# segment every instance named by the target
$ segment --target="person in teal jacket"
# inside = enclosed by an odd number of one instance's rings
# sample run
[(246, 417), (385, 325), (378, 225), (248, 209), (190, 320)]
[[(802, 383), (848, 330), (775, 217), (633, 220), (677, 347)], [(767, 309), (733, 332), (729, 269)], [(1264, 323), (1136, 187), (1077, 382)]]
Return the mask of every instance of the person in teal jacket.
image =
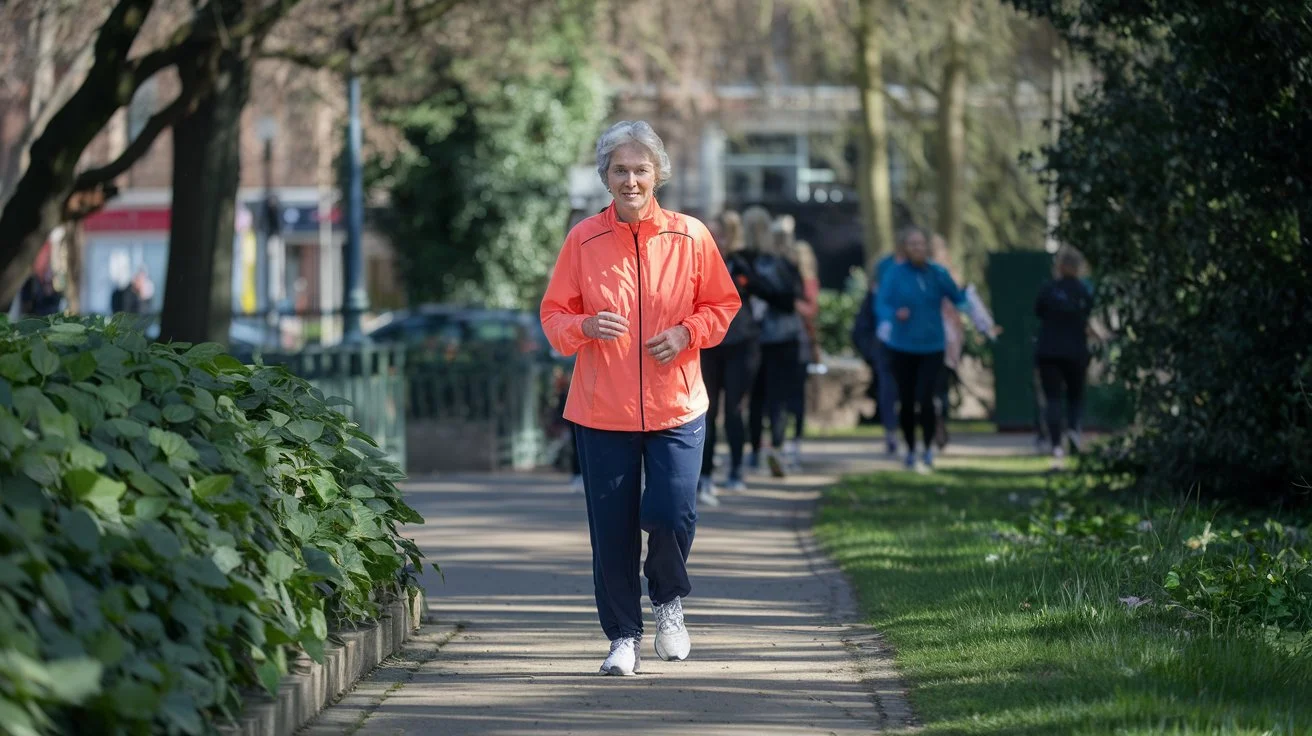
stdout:
[(907, 446), (906, 467), (915, 470), (917, 461), (915, 432), (918, 417), (923, 439), (922, 467), (929, 470), (933, 465), (932, 441), (935, 436), (937, 420), (933, 399), (944, 363), (946, 340), (942, 315), (942, 301), (946, 298), (964, 312), (971, 315), (977, 326), (992, 337), (996, 328), (989, 324), (982, 326), (977, 300), (968, 299), (968, 293), (957, 285), (944, 267), (930, 261), (927, 235), (922, 229), (912, 227), (902, 237), (904, 262), (889, 265), (881, 281), (875, 301), (875, 313), (878, 338), (889, 351), (899, 395), (900, 424)]

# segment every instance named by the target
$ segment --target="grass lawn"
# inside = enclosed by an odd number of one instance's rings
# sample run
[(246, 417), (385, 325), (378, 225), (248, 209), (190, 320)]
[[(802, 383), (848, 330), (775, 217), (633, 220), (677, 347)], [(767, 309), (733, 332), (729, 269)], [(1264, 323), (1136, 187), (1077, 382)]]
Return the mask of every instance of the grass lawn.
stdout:
[(1312, 734), (1312, 657), (1287, 654), (1249, 636), (1216, 634), (1157, 603), (1131, 610), (1117, 598), (1145, 593), (1131, 589), (1134, 576), (1105, 562), (1020, 552), (995, 534), (1006, 534), (1026, 507), (1024, 500), (1044, 491), (1044, 459), (964, 460), (942, 462), (934, 475), (893, 472), (849, 479), (829, 491), (817, 518), (816, 535), (851, 578), (868, 622), (884, 633), (897, 652), (897, 662), (911, 689), (912, 706), (928, 734)]
[[(835, 428), (808, 428), (806, 435), (819, 438), (883, 438), (885, 433), (882, 426), (874, 425), (864, 425), (855, 427)], [(984, 420), (950, 420), (948, 426), (950, 434), (972, 434), (987, 433), (991, 434), (997, 431), (996, 426), (992, 422)]]

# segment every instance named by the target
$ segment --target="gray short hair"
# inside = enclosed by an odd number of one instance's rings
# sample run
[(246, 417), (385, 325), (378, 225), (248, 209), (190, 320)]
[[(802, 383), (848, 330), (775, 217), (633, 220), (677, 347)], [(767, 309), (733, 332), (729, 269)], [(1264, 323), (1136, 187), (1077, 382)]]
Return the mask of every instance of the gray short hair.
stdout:
[(648, 150), (656, 165), (656, 187), (659, 188), (671, 178), (671, 164), (662, 140), (646, 121), (621, 121), (613, 125), (601, 135), (597, 142), (596, 151), (597, 170), (603, 184), (609, 186), (607, 174), (613, 152), (619, 147), (627, 143), (637, 143)]

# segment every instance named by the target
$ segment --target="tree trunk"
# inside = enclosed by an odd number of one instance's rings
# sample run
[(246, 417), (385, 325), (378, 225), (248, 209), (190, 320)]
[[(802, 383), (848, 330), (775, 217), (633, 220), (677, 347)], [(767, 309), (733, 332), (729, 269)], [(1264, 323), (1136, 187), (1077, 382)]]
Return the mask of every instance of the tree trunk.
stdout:
[(66, 309), (71, 314), (82, 314), (81, 289), (83, 266), (83, 257), (85, 245), (85, 234), (81, 221), (66, 222), (64, 239), (66, 276), (66, 283), (64, 293), (66, 300)]
[[(232, 305), (231, 272), (236, 196), (239, 184), (241, 115), (249, 96), (250, 75), (249, 62), (233, 51), (223, 51), (218, 63), (218, 76), (211, 94), (173, 126), (173, 191), (168, 263), (160, 330), (160, 340), (227, 343)], [(207, 72), (203, 62), (179, 65), (184, 85), (198, 83)]]
[(971, 0), (958, 0), (949, 22), (937, 113), (938, 121), (937, 138), (939, 171), (938, 182), (938, 232), (944, 239), (950, 253), (959, 254), (962, 247), (963, 208), (966, 200), (966, 163), (965, 158), (966, 136), (965, 129), (967, 73), (966, 62), (966, 37), (971, 21)]
[(888, 136), (882, 73), (883, 38), (878, 19), (879, 11), (884, 9), (882, 0), (858, 0), (858, 22), (856, 27), (858, 82), (862, 113), (859, 139), (861, 156), (858, 185), (865, 238), (866, 267), (871, 267), (880, 255), (892, 251), (894, 243)]
[(94, 64), (78, 91), (53, 115), (45, 129), (31, 146), (30, 164), (11, 192), (0, 218), (0, 305), (9, 303), (27, 278), (32, 262), (51, 230), (63, 220), (64, 203), (73, 191), (77, 165), (82, 153), (104, 126), (116, 110), (129, 102), (135, 89), (128, 54), (153, 4), (151, 0), (120, 0), (100, 30), (95, 45)]
[[(1065, 119), (1067, 86), (1066, 75), (1066, 58), (1063, 53), (1061, 37), (1055, 29), (1049, 28), (1051, 59), (1051, 74), (1049, 104), (1050, 137), (1048, 143), (1054, 149), (1060, 141), (1060, 131)], [(1057, 176), (1047, 172), (1048, 181), (1047, 190), (1045, 252), (1054, 253), (1061, 248), (1056, 233), (1060, 223), (1061, 214)]]

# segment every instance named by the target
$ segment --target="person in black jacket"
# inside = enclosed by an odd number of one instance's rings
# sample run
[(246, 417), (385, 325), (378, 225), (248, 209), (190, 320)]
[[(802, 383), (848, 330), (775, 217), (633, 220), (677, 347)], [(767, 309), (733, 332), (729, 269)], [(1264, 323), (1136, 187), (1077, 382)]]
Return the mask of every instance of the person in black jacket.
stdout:
[(742, 469), (746, 434), (743, 413), (745, 401), (753, 384), (759, 363), (759, 330), (749, 305), (749, 297), (756, 288), (752, 266), (753, 254), (744, 250), (741, 215), (731, 210), (721, 214), (717, 241), (731, 276), (736, 284), (743, 306), (730, 324), (727, 333), (719, 345), (701, 350), (702, 373), (710, 400), (704, 455), (699, 484), (699, 501), (714, 507), (719, 504), (712, 479), (717, 437), (716, 420), (720, 406), (724, 406), (724, 425), (730, 452), (730, 463), (725, 489), (730, 490), (745, 490)]
[[(759, 327), (760, 363), (749, 400), (749, 439), (752, 449), (749, 465), (756, 469), (764, 458), (775, 477), (783, 477), (785, 473), (782, 451), (785, 439), (787, 406), (798, 382), (805, 376), (804, 369), (799, 373), (798, 357), (805, 324), (796, 309), (796, 300), (802, 296), (803, 288), (800, 270), (788, 252), (782, 252), (785, 240), (775, 238), (769, 213), (762, 207), (750, 207), (743, 216), (747, 255), (753, 272), (750, 308)], [(763, 445), (764, 425), (768, 417), (770, 425), (770, 444), (768, 450)]]
[[(1073, 451), (1079, 452), (1084, 392), (1090, 354), (1086, 337), (1093, 302), (1090, 290), (1080, 279), (1085, 260), (1076, 249), (1066, 246), (1056, 255), (1054, 271), (1055, 278), (1042, 289), (1036, 301), (1035, 312), (1041, 322), (1035, 348), (1035, 360), (1046, 405), (1047, 421), (1055, 467), (1059, 467), (1065, 455), (1063, 439), (1069, 441)], [(1065, 396), (1066, 424), (1063, 428), (1063, 391)]]

